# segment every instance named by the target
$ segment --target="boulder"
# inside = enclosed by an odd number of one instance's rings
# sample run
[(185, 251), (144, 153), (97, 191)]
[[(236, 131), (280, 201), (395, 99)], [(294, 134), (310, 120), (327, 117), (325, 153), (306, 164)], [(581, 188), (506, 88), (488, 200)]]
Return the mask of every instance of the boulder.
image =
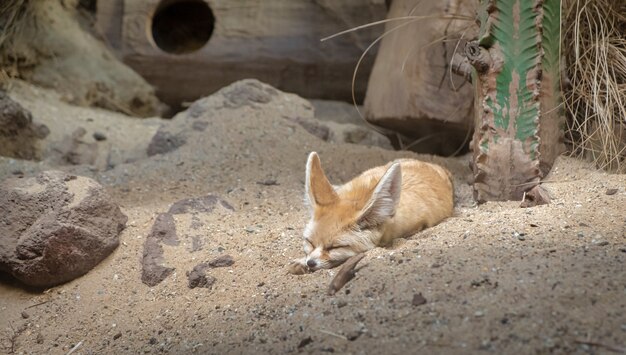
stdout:
[(83, 106), (94, 106), (121, 112), (135, 116), (145, 117), (157, 115), (165, 110), (164, 105), (156, 98), (154, 89), (140, 76), (116, 58), (106, 45), (85, 29), (81, 22), (81, 15), (77, 8), (79, 0), (61, 1), (34, 1), (24, 2), (23, 10), (26, 15), (21, 18), (20, 23), (5, 42), (5, 48), (0, 54), (0, 65), (6, 68), (11, 74), (41, 86), (56, 89), (70, 103)]
[(113, 202), (103, 187), (93, 180), (57, 171), (46, 171), (35, 177), (7, 179), (0, 184), (0, 271), (8, 273), (27, 285), (38, 287), (49, 287), (66, 282), (85, 274), (110, 254), (119, 245), (119, 233), (124, 229), (127, 218), (121, 211), (118, 205)]
[(10, 157), (29, 160), (39, 159), (41, 154), (39, 140), (44, 138), (49, 134), (49, 129), (44, 125), (35, 124), (29, 111), (25, 109), (18, 103), (9, 97), (4, 91), (0, 90), (0, 155)]
[(427, 17), (418, 20), (392, 21), (386, 25), (386, 30), (391, 31), (397, 26), (403, 26), (383, 37), (369, 81), (364, 106), (364, 116), (371, 123), (402, 135), (404, 139), (394, 142), (399, 149), (413, 143), (411, 149), (419, 152), (449, 155), (469, 142), (468, 133), (473, 124), (473, 89), (465, 78), (451, 73), (449, 64), (456, 48), (463, 48), (464, 38), (474, 38), (478, 27), (470, 20), (444, 18), (459, 14), (472, 19), (475, 15), (475, 1), (465, 0), (393, 0), (387, 17), (392, 18), (413, 15)]
[[(316, 116), (313, 106), (310, 102), (296, 95), (282, 92), (256, 79), (246, 79), (234, 83), (224, 88), (212, 95), (198, 100), (191, 104), (187, 110), (176, 115), (173, 119), (162, 124), (158, 131), (153, 137), (147, 152), (148, 156), (170, 153), (185, 145), (193, 146), (193, 142), (199, 139), (203, 141), (210, 139), (212, 121), (211, 117), (226, 110), (230, 111), (245, 110), (259, 111), (270, 108), (277, 108), (280, 116), (288, 126), (301, 128), (325, 142), (358, 144), (393, 149), (388, 138), (372, 129), (361, 119), (338, 117), (345, 116), (348, 111), (355, 108), (349, 104), (333, 105), (343, 107), (338, 115), (332, 114), (336, 109), (329, 109), (322, 111), (330, 115), (323, 117)], [(339, 123), (333, 121), (334, 116), (338, 119)], [(359, 122), (359, 125), (347, 122)]]

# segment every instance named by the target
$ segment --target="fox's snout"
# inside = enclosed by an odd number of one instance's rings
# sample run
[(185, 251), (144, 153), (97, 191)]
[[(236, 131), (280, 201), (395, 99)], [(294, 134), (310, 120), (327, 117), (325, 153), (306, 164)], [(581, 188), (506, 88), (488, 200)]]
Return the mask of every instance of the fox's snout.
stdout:
[(349, 258), (357, 253), (348, 248), (344, 248), (344, 250), (336, 252), (333, 250), (325, 250), (321, 247), (317, 247), (304, 258), (304, 263), (309, 270), (310, 271), (315, 271), (321, 269), (325, 269), (332, 268), (341, 264)]

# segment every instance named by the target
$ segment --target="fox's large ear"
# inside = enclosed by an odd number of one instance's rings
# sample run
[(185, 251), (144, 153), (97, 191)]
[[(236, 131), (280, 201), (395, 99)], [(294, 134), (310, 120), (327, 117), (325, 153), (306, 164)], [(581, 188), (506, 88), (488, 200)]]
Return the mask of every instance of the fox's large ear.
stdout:
[(384, 222), (395, 215), (397, 205), (400, 198), (402, 180), (401, 167), (399, 163), (394, 163), (385, 173), (376, 186), (372, 195), (362, 211), (357, 223), (362, 227), (372, 227)]
[(334, 203), (338, 200), (338, 196), (323, 171), (321, 165), (320, 159), (316, 152), (311, 152), (308, 158), (306, 166), (306, 194), (312, 208), (318, 205), (326, 205)]

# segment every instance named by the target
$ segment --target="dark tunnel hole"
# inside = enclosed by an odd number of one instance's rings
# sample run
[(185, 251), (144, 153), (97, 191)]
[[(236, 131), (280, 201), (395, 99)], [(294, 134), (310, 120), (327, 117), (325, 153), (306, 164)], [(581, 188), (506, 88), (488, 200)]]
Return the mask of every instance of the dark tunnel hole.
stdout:
[(153, 40), (158, 47), (167, 53), (178, 54), (189, 53), (197, 50), (203, 47), (209, 40), (213, 32), (214, 28), (215, 19), (212, 11), (208, 4), (199, 0), (183, 0), (174, 2), (169, 1), (161, 3), (154, 15), (151, 28)]

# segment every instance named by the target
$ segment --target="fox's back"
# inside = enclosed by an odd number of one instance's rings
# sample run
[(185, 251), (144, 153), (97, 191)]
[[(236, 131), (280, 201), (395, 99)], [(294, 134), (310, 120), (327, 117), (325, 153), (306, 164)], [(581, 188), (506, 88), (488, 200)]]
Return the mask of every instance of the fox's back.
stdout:
[(366, 171), (337, 190), (338, 195), (343, 199), (351, 200), (359, 204), (365, 204), (378, 182), (393, 163), (400, 162), (402, 175), (401, 192), (395, 215), (386, 223), (381, 245), (386, 244), (396, 238), (408, 236), (425, 228), (433, 226), (453, 214), (453, 187), (450, 174), (445, 168), (437, 165), (410, 159), (400, 159), (383, 166), (377, 167)]

